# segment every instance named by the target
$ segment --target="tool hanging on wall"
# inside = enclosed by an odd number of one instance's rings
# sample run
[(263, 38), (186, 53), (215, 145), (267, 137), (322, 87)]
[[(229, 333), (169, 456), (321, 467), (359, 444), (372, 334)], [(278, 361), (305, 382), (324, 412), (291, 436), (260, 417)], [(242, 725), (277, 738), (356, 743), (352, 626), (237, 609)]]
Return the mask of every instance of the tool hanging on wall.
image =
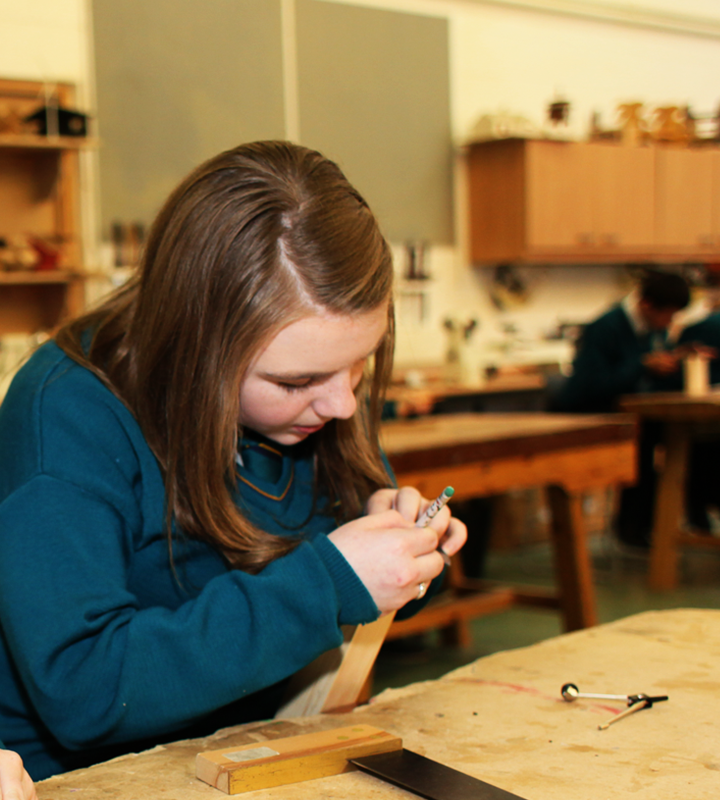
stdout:
[(528, 292), (526, 284), (517, 268), (510, 264), (499, 264), (492, 273), (492, 278), (488, 288), (491, 301), (499, 311), (511, 310), (525, 304), (528, 299)]

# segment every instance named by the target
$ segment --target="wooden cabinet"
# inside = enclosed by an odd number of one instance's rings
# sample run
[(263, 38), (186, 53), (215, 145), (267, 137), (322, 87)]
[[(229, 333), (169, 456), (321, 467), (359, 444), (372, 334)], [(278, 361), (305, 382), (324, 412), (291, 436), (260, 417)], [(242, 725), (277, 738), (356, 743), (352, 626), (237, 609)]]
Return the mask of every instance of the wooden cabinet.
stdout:
[(657, 186), (656, 205), (656, 239), (660, 252), (680, 253), (691, 256), (697, 253), (718, 253), (720, 249), (720, 153), (714, 149), (689, 149), (658, 147), (656, 153)]
[(652, 259), (671, 261), (720, 258), (720, 151), (714, 149), (692, 150), (657, 146), (636, 148), (607, 143), (562, 142), (547, 140), (501, 140), (471, 145), (467, 154), (470, 242), (471, 256), (475, 263), (515, 262), (520, 263), (605, 263)]
[(530, 142), (526, 152), (527, 199), (526, 204), (527, 238), (528, 249), (540, 255), (556, 253), (561, 256), (612, 257), (628, 251), (643, 251), (653, 239), (652, 197), (653, 191), (653, 169), (652, 154), (648, 151), (640, 151), (640, 158), (628, 158), (628, 149), (610, 145), (548, 142)]
[[(61, 253), (58, 268), (39, 271), (28, 269), (0, 269), (0, 335), (8, 333), (32, 333), (53, 328), (65, 318), (79, 313), (83, 308), (85, 272), (82, 260), (78, 199), (79, 177), (79, 151), (88, 142), (82, 137), (48, 136), (0, 131), (0, 237), (9, 242), (28, 237), (36, 237), (58, 243)], [(43, 84), (30, 81), (0, 80), (0, 116), (22, 117), (43, 105)], [(73, 107), (73, 87), (67, 84), (53, 85), (62, 107)]]

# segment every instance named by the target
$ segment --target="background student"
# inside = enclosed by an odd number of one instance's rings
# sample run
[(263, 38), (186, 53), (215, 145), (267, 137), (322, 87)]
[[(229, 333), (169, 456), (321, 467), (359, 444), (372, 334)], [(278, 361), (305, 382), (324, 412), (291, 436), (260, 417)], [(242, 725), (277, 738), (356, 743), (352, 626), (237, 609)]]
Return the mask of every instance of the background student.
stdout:
[[(557, 411), (604, 413), (616, 410), (621, 395), (675, 388), (680, 371), (681, 352), (668, 346), (668, 329), (676, 313), (688, 305), (690, 297), (687, 281), (679, 274), (647, 270), (643, 276), (638, 287), (620, 303), (586, 326), (579, 341), (571, 375), (560, 389), (553, 404)], [(644, 422), (640, 433), (638, 453), (638, 484), (622, 490), (616, 524), (618, 538), (625, 544), (642, 547), (648, 547), (652, 528), (656, 479), (653, 454), (661, 436), (661, 427), (658, 423)]]
[(366, 623), (389, 611), (412, 614), (438, 584), (444, 565), (437, 545), (453, 555), (465, 542), (466, 528), (444, 508), (424, 530), (414, 524), (427, 502), (413, 488), (395, 489), (377, 441), (382, 397), (391, 371), (393, 342), (391, 253), (368, 206), (334, 164), (313, 151), (286, 143), (263, 142), (232, 149), (199, 167), (172, 193), (150, 232), (139, 275), (95, 311), (70, 324), (36, 353), (16, 376), (0, 411), (0, 625), (0, 737), (19, 752), (35, 780), (167, 740), (207, 734), (221, 727), (274, 716), (289, 676), (342, 640), (341, 625)]

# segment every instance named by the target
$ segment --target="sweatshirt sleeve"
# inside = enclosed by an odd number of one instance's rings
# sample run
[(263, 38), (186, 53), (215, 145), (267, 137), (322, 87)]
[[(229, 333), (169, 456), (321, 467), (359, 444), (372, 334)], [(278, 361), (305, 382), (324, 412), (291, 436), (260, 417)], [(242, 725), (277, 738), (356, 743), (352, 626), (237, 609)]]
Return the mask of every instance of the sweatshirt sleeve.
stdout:
[[(184, 726), (211, 711), (286, 678), (326, 650), (341, 644), (339, 618), (342, 602), (325, 555), (308, 542), (254, 576), (233, 570), (209, 580), (197, 596), (174, 609), (158, 607), (141, 608), (127, 586), (128, 553), (122, 531), (123, 521), (108, 504), (77, 487), (40, 475), (0, 507), (0, 530), (14, 534), (0, 537), (0, 615), (5, 636), (24, 686), (43, 721), (64, 746), (72, 749), (157, 735)], [(368, 606), (367, 616), (374, 619), (375, 609)]]

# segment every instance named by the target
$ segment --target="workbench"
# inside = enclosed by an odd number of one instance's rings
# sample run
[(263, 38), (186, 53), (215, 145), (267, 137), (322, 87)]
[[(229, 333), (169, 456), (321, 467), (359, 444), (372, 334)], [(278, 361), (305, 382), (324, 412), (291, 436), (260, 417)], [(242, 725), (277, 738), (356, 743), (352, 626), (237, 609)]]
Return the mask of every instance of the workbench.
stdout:
[[(228, 796), (194, 778), (196, 753), (364, 722), (402, 737), (404, 747), (531, 800), (716, 800), (720, 778), (720, 611), (683, 609), (647, 612), (591, 629), (562, 635), (529, 647), (490, 655), (437, 680), (386, 691), (352, 713), (256, 723), (224, 730), (208, 738), (178, 742), (46, 780), (38, 785), (39, 800), (136, 800), (141, 797), (168, 800), (222, 800)], [(242, 795), (250, 800), (356, 800), (399, 800), (417, 797), (356, 771)], [(668, 694), (670, 698), (600, 731), (597, 726), (624, 709), (619, 702), (578, 700), (568, 704), (559, 697), (562, 684), (572, 681), (584, 692)]]
[(441, 413), (529, 411), (540, 411), (545, 404), (546, 378), (538, 372), (494, 376), (481, 383), (450, 382), (446, 380), (429, 380), (421, 386), (393, 385), (387, 391), (386, 400), (394, 403), (397, 417), (404, 417), (428, 414), (432, 412)]
[(711, 536), (694, 534), (684, 523), (688, 458), (691, 440), (709, 435), (717, 438), (720, 434), (720, 392), (715, 391), (702, 396), (692, 396), (679, 392), (637, 394), (623, 397), (620, 404), (623, 410), (636, 414), (642, 419), (663, 422), (665, 451), (657, 485), (649, 567), (649, 585), (656, 591), (675, 589), (678, 579), (678, 551), (681, 546), (688, 546), (720, 552), (720, 539)]
[(516, 488), (546, 487), (551, 515), (551, 533), (555, 559), (557, 592), (481, 584), (464, 578), (458, 559), (453, 559), (449, 593), (431, 603), (414, 618), (393, 623), (387, 638), (414, 634), (430, 628), (455, 627), (458, 644), (468, 644), (467, 619), (520, 603), (559, 608), (567, 631), (596, 625), (596, 602), (582, 508), (584, 494), (595, 489), (636, 481), (636, 426), (631, 415), (568, 415), (537, 413), (435, 415), (416, 419), (390, 421), (383, 425), (381, 439), (400, 486), (415, 486), (426, 498), (434, 498), (448, 485), (455, 489), (454, 500), (500, 494)]

